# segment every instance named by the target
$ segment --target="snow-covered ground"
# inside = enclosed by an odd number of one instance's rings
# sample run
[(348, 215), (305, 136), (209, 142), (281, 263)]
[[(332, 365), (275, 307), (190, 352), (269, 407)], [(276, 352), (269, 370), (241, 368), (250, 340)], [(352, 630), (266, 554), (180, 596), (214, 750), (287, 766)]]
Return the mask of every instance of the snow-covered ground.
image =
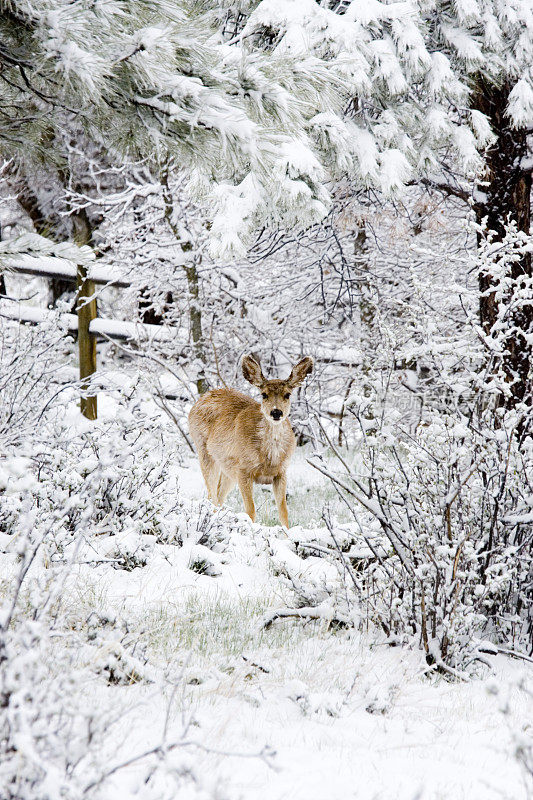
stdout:
[[(371, 633), (330, 632), (321, 624), (282, 619), (265, 631), (262, 624), (266, 610), (283, 604), (288, 590), (273, 574), (265, 553), (269, 546), (279, 551), (288, 546), (275, 532), (247, 526), (247, 536), (256, 541), (227, 557), (221, 554), (220, 576), (206, 576), (186, 569), (186, 553), (178, 551), (174, 560), (166, 553), (145, 568), (129, 572), (107, 572), (99, 578), (84, 576), (100, 607), (124, 616), (150, 642), (153, 662), (163, 671), (172, 670), (178, 688), (172, 702), (149, 684), (120, 688), (121, 701), (131, 707), (123, 718), (124, 744), (112, 763), (119, 763), (160, 743), (166, 713), (170, 709), (167, 742), (180, 741), (188, 724), (187, 741), (195, 741), (214, 752), (186, 748), (202, 781), (221, 792), (215, 796), (253, 800), (344, 800), (351, 797), (366, 800), (488, 800), (492, 798), (526, 799), (527, 795), (521, 771), (515, 759), (508, 718), (501, 713), (502, 697), (495, 691), (499, 685), (510, 706), (513, 729), (527, 727), (533, 717), (516, 685), (528, 669), (501, 656), (492, 659), (493, 674), (472, 683), (451, 683), (440, 678), (424, 676), (425, 664), (421, 653), (385, 646)], [(138, 797), (145, 771), (132, 767), (120, 771), (108, 789), (108, 797)], [(118, 690), (98, 686), (98, 702)]]
[[(327, 621), (282, 617), (265, 626), (272, 612), (295, 606), (294, 586), (300, 581), (317, 588), (339, 578), (331, 562), (301, 548), (307, 542), (326, 547), (330, 537), (320, 517), (324, 501), (332, 505), (339, 537), (350, 524), (324, 478), (306, 462), (306, 451), (298, 450), (289, 474), (289, 512), (294, 526), (287, 535), (277, 525), (270, 488), (255, 487), (260, 524), (253, 525), (243, 512), (237, 491), (229, 499), (229, 507), (214, 514), (204, 498), (203, 482), (195, 458), (173, 465), (171, 479), (179, 496), (182, 532), (177, 540), (141, 536), (132, 528), (111, 536), (93, 536), (82, 544), (66, 579), (50, 647), (58, 654), (72, 631), (84, 631), (85, 641), (76, 658), (83, 713), (94, 716), (101, 734), (97, 753), (107, 777), (86, 793), (107, 800), (164, 800), (172, 798), (247, 800), (478, 800), (527, 800), (527, 778), (515, 756), (518, 737), (531, 737), (532, 704), (520, 687), (533, 676), (532, 664), (491, 655), (475, 680), (455, 683), (429, 672), (421, 650), (390, 646), (364, 618), (356, 629), (331, 629)], [(19, 567), (5, 540), (1, 559), (4, 595)], [(143, 557), (134, 568), (115, 568), (116, 554)], [(33, 566), (34, 576), (44, 582), (47, 573), (40, 561)]]

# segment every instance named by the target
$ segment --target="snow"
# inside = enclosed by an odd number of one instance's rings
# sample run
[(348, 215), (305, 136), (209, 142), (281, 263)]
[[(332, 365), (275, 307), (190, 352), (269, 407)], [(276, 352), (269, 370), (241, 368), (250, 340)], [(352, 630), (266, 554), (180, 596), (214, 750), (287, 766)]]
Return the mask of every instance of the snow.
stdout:
[(525, 128), (533, 126), (533, 80), (522, 77), (515, 84), (509, 95), (507, 112), (516, 128)]
[(19, 257), (32, 259), (37, 257), (46, 259), (46, 263), (51, 264), (46, 257), (53, 256), (61, 261), (68, 260), (75, 264), (84, 264), (88, 266), (95, 261), (95, 254), (92, 248), (85, 245), (80, 247), (69, 241), (56, 242), (33, 232), (26, 232), (15, 237), (0, 241), (0, 253), (3, 262), (15, 256)]
[(430, 91), (438, 96), (442, 90), (454, 79), (452, 68), (449, 60), (444, 53), (436, 52), (431, 55), (431, 67), (428, 73), (427, 80)]
[(354, 146), (361, 172), (364, 178), (375, 179), (378, 173), (377, 162), (377, 158), (378, 152), (375, 140), (371, 133), (358, 127), (354, 132)]
[(401, 188), (409, 178), (411, 173), (411, 168), (406, 158), (402, 152), (394, 147), (385, 151), (380, 154), (381, 172), (381, 181), (383, 192), (387, 195)]
[(495, 137), (491, 130), (490, 125), (485, 115), (480, 112), (475, 110), (471, 110), (470, 113), (473, 131), (479, 144), (483, 146), (492, 143)]
[[(527, 795), (519, 765), (513, 757), (513, 730), (528, 724), (532, 714), (517, 687), (533, 676), (532, 664), (512, 661), (487, 642), (478, 644), (491, 666), (477, 680), (453, 683), (430, 674), (420, 649), (389, 646), (374, 629), (331, 632), (326, 625), (336, 613), (328, 601), (294, 611), (286, 575), (320, 589), (339, 578), (332, 564), (320, 557), (299, 555), (294, 542), (332, 547), (327, 529), (296, 524), (286, 535), (281, 528), (250, 523), (235, 495), (236, 512), (226, 508), (214, 514), (205, 504), (205, 492), (196, 459), (173, 465), (171, 477), (191, 524), (181, 545), (153, 543), (145, 565), (129, 570), (114, 568), (114, 553), (138, 554), (146, 539), (132, 525), (118, 535), (88, 539), (66, 577), (62, 602), (74, 627), (90, 622), (94, 645), (82, 684), (85, 711), (110, 721), (100, 749), (107, 771), (126, 763), (107, 779), (98, 798), (227, 798), (231, 800), (344, 800), (352, 795), (367, 800), (502, 800), (526, 800)], [(192, 771), (196, 779), (178, 790), (161, 775), (147, 782), (143, 753), (160, 745), (163, 727), (166, 742), (177, 746), (166, 754), (167, 770)], [(324, 489), (324, 479), (297, 452), (289, 473), (290, 492), (297, 493), (310, 487), (315, 496)], [(218, 526), (217, 544), (200, 545), (196, 521), (204, 513)], [(0, 563), (6, 580), (18, 572), (5, 536), (0, 542)], [(119, 410), (103, 396), (103, 419), (110, 420)], [(138, 656), (118, 630), (125, 630), (142, 646)], [(11, 471), (16, 481), (22, 476), (27, 462), (19, 459)], [(340, 540), (351, 524), (334, 523)], [(32, 569), (35, 578), (47, 571), (39, 563)], [(145, 661), (143, 643), (149, 644), (150, 656)], [(80, 430), (75, 415), (69, 424)]]
[(26, 305), (1, 302), (0, 307), (0, 316), (9, 319), (22, 321), (32, 323), (56, 322), (60, 325), (64, 325), (67, 330), (77, 330), (77, 319), (76, 315), (70, 314), (62, 314), (44, 309)]
[(386, 82), (389, 90), (393, 94), (399, 94), (406, 91), (408, 84), (400, 68), (400, 65), (396, 57), (392, 43), (385, 39), (373, 41), (370, 46), (371, 51), (376, 64), (377, 75)]
[(481, 49), (474, 37), (470, 35), (466, 30), (446, 24), (442, 24), (441, 29), (443, 34), (446, 39), (457, 52), (458, 56), (468, 62), (475, 64), (481, 64), (485, 60)]
[[(504, 797), (525, 800), (526, 796), (517, 765), (510, 756), (510, 739), (498, 711), (498, 698), (488, 693), (488, 679), (465, 685), (429, 680), (422, 675), (424, 665), (419, 653), (387, 648), (366, 635), (332, 635), (319, 628), (303, 630), (300, 623), (280, 618), (274, 625), (287, 627), (287, 646), (267, 648), (257, 623), (258, 644), (235, 656), (224, 655), (225, 641), (216, 646), (211, 665), (198, 662), (194, 652), (188, 655), (186, 708), (190, 708), (195, 720), (194, 739), (215, 753), (200, 753), (198, 767), (231, 798), (283, 800), (344, 800), (355, 788), (358, 797), (409, 800), (417, 796), (430, 800), (489, 800)], [(218, 605), (234, 603), (237, 624), (239, 602), (275, 593), (276, 580), (269, 576), (262, 558), (247, 567), (238, 551), (223, 567), (224, 574), (210, 578), (187, 569), (188, 548), (171, 564), (167, 554), (144, 568), (125, 573), (101, 567), (97, 587), (115, 614), (142, 615), (159, 606), (179, 616), (187, 595)], [(142, 752), (156, 740), (165, 708), (149, 686), (130, 689), (131, 705), (124, 722), (124, 756)], [(502, 686), (526, 671), (501, 656), (491, 659), (495, 675), (489, 680)], [(286, 544), (258, 526), (248, 526), (256, 544), (266, 535), (272, 547), (290, 557)], [(135, 767), (125, 770), (112, 781), (107, 795), (125, 791)], [(183, 484), (198, 493), (191, 476), (199, 483), (198, 470), (188, 467)], [(180, 714), (172, 715), (168, 740), (180, 735)], [(518, 719), (527, 720), (528, 709), (518, 707), (519, 697), (512, 695), (510, 700)], [(267, 760), (247, 756), (267, 751), (273, 755)], [(82, 577), (88, 586), (96, 579), (87, 570)], [(230, 754), (227, 758), (215, 755), (216, 751)]]
[(102, 334), (115, 339), (139, 339), (148, 338), (153, 341), (172, 341), (175, 337), (175, 331), (171, 329), (161, 326), (116, 320), (102, 319), (97, 318), (91, 322), (89, 328), (90, 332), (97, 335)]
[[(60, 257), (40, 255), (36, 256), (21, 253), (15, 256), (2, 256), (2, 263), (7, 269), (26, 274), (40, 276), (68, 278), (75, 282), (77, 275), (77, 268), (76, 263)], [(129, 286), (129, 282), (115, 266), (107, 265), (103, 266), (92, 263), (87, 270), (87, 278), (99, 284), (108, 284), (124, 286)]]
[(65, 259), (49, 256), (41, 256), (37, 257), (20, 253), (22, 254), (10, 258), (4, 256), (3, 261), (6, 267), (19, 271), (23, 271), (29, 274), (46, 274), (51, 276), (70, 277), (74, 280), (76, 279), (77, 270), (75, 264)]
[(475, 165), (479, 160), (479, 154), (476, 145), (476, 140), (470, 129), (465, 126), (460, 126), (455, 129), (453, 136), (455, 144), (457, 148), (458, 156), (462, 161), (465, 167)]
[[(0, 261), (9, 294), (26, 300), (0, 300), (0, 799), (44, 800), (529, 800), (533, 795), (533, 658), (522, 651), (531, 632), (529, 532), (533, 519), (528, 446), (517, 447), (517, 418), (492, 395), (511, 397), (509, 377), (499, 365), (517, 334), (505, 326), (531, 298), (529, 283), (512, 280), (513, 267), (533, 246), (510, 222), (505, 237), (482, 237), (463, 219), (468, 210), (435, 195), (429, 188), (451, 178), (478, 208), (493, 194), (483, 152), (497, 143), (487, 117), (470, 105), (486, 106), (493, 87), (512, 85), (506, 111), (511, 127), (533, 126), (532, 0), (423, 2), (266, 0), (252, 3), (83, 3), (19, 0), (6, 24), (7, 119), (2, 184)], [(317, 368), (308, 386), (294, 395), (293, 418), (303, 441), (288, 470), (290, 530), (281, 527), (270, 487), (256, 486), (257, 523), (250, 522), (236, 489), (221, 510), (208, 503), (198, 462), (188, 449), (187, 415), (202, 379), (239, 386), (241, 356), (257, 350), (273, 375), (286, 375), (295, 355), (313, 354)], [(64, 332), (78, 326), (65, 297), (48, 311), (42, 276), (75, 278), (80, 263), (94, 282), (130, 287), (130, 292), (101, 292), (103, 314), (89, 327), (94, 337), (141, 341), (141, 348), (112, 347), (99, 340), (98, 420), (80, 417), (76, 349)], [(84, 212), (96, 249), (24, 231), (34, 225), (18, 200), (25, 185), (53, 238), (71, 237)], [(499, 321), (489, 333), (476, 323), (480, 272), (493, 279)], [(38, 98), (19, 69), (14, 24), (20, 15), (32, 30), (23, 47), (28, 79), (38, 78)], [(169, 327), (138, 324), (138, 286), (157, 312), (164, 308)], [(222, 17), (235, 17), (231, 44), (223, 43)], [(41, 121), (46, 123), (50, 164), (42, 150)], [(17, 272), (34, 276), (23, 291)], [(429, 191), (414, 189), (421, 176)]]

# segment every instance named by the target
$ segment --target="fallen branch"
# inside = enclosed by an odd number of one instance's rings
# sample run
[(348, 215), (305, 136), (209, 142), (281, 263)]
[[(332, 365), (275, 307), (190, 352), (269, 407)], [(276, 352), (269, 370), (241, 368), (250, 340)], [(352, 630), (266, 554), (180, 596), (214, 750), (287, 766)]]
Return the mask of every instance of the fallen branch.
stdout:
[(533, 657), (527, 655), (508, 648), (503, 648), (493, 644), (485, 646), (480, 646), (477, 648), (479, 653), (485, 653), (491, 655), (502, 654), (512, 658), (526, 661), (533, 664)]
[(285, 618), (295, 617), (295, 618), (311, 620), (320, 620), (327, 621), (329, 625), (336, 623), (347, 627), (353, 624), (351, 619), (343, 615), (331, 613), (331, 607), (327, 611), (318, 607), (304, 607), (297, 609), (292, 609), (287, 607), (278, 609), (266, 615), (262, 626), (267, 629), (272, 625), (275, 620)]

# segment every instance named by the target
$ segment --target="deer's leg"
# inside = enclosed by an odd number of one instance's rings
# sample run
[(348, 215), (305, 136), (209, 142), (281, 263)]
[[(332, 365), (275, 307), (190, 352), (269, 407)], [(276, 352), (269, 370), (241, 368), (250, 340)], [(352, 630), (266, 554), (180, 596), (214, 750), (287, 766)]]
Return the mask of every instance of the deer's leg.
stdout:
[(229, 493), (235, 484), (235, 479), (229, 476), (222, 471), (221, 472), (218, 480), (217, 493), (217, 505), (222, 505), (226, 499)]
[(218, 480), (220, 471), (216, 463), (211, 457), (204, 446), (198, 447), (198, 454), (200, 466), (207, 490), (209, 500), (214, 503), (216, 501)]
[(286, 500), (286, 474), (282, 474), (275, 477), (273, 481), (273, 491), (277, 506), (280, 520), (282, 525), (287, 528), (289, 527), (288, 512)]
[(238, 484), (243, 500), (246, 513), (250, 516), (252, 522), (255, 522), (256, 515), (253, 497), (253, 479), (246, 473), (240, 471), (238, 478)]

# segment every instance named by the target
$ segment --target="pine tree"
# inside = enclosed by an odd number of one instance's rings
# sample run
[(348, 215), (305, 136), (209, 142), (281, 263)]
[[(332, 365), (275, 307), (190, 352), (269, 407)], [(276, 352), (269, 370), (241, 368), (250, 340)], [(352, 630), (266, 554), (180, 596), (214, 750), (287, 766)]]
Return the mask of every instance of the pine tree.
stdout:
[[(245, 41), (247, 46), (276, 55), (299, 55), (303, 62), (311, 55), (323, 60), (338, 76), (349, 96), (342, 113), (318, 113), (307, 126), (322, 152), (322, 159), (333, 173), (349, 174), (356, 187), (399, 192), (407, 181), (420, 181), (430, 187), (461, 197), (472, 204), (479, 226), (497, 240), (504, 238), (507, 225), (515, 223), (519, 230), (529, 235), (532, 161), (529, 138), (533, 131), (533, 7), (530, 0), (456, 0), (425, 0), (384, 3), (379, 0), (288, 0), (281, 4), (275, 0), (227, 1), (221, 17), (236, 41)], [(522, 302), (507, 323), (516, 333), (504, 356), (504, 370), (509, 391), (502, 393), (502, 403), (513, 408), (532, 404), (530, 370), (533, 357), (533, 302)], [(480, 275), (480, 321), (486, 333), (491, 333), (498, 319), (498, 301), (493, 277), (484, 273)], [(532, 277), (531, 254), (526, 252), (514, 263), (512, 279), (524, 287)]]
[(65, 139), (79, 142), (84, 137), (116, 163), (121, 157), (146, 160), (157, 167), (174, 156), (208, 192), (215, 185), (214, 197), (220, 213), (213, 222), (221, 250), (244, 250), (243, 241), (260, 219), (285, 219), (286, 224), (310, 224), (323, 216), (329, 197), (323, 185), (323, 171), (310, 138), (304, 133), (305, 121), (319, 102), (334, 104), (335, 82), (326, 70), (317, 69), (297, 77), (292, 59), (273, 59), (224, 45), (214, 39), (216, 32), (211, 16), (182, 0), (110, 0), (76, 4), (67, 0), (0, 0), (0, 76), (3, 100), (0, 130), (0, 154), (24, 165), (42, 162), (65, 170)]

